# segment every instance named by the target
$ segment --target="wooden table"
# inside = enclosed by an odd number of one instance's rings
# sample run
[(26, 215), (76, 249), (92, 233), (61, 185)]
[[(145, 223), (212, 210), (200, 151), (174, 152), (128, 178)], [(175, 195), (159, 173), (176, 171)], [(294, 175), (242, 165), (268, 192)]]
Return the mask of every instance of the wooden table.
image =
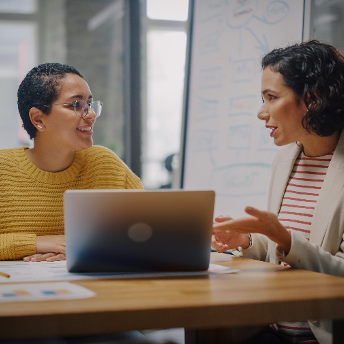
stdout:
[(81, 280), (76, 283), (96, 292), (98, 296), (89, 299), (34, 302), (17, 302), (0, 304), (0, 341), (4, 339), (46, 337), (61, 337), (108, 334), (120, 331), (184, 327), (186, 331), (186, 343), (228, 343), (229, 333), (228, 328), (250, 325), (262, 325), (277, 321), (292, 321), (308, 319), (334, 319), (335, 344), (344, 343), (344, 279), (332, 276), (300, 270), (293, 270), (262, 262), (215, 253), (211, 255), (213, 263), (240, 269), (240, 272), (232, 274), (177, 278), (171, 278), (112, 280)]

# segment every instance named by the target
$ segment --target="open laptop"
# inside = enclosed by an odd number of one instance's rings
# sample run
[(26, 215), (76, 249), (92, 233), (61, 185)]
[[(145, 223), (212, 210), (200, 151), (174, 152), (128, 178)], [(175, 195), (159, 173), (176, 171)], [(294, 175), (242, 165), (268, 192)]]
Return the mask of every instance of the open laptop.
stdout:
[(69, 190), (64, 193), (64, 209), (66, 244), (67, 269), (71, 272), (137, 272), (198, 271), (207, 270), (209, 266), (211, 239), (215, 195), (215, 191), (159, 190), (155, 191), (137, 190)]

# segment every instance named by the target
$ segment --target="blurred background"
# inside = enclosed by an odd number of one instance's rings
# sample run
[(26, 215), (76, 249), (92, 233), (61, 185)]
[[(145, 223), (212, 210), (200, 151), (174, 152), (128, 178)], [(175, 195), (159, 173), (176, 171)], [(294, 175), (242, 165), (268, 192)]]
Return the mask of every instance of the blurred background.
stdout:
[[(189, 12), (189, 0), (0, 0), (0, 100), (1, 104), (0, 149), (33, 144), (22, 128), (17, 108), (16, 97), (18, 85), (29, 70), (37, 64), (48, 62), (58, 62), (74, 65), (88, 81), (95, 100), (101, 100), (104, 104), (102, 116), (97, 120), (93, 142), (108, 147), (123, 159), (142, 180), (146, 189), (180, 187), (173, 173), (178, 167), (178, 154), (180, 149), (183, 113), (183, 98)], [(311, 19), (311, 32), (314, 38), (334, 45), (344, 52), (344, 0), (313, 0)], [(213, 3), (230, 0), (195, 0)]]

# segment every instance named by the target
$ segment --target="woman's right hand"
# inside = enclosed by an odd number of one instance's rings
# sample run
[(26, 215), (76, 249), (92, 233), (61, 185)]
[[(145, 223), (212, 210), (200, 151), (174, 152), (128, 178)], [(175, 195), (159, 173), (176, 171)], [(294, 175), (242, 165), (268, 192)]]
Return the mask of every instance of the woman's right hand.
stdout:
[(60, 253), (64, 254), (66, 253), (65, 246), (65, 235), (47, 235), (45, 236), (37, 236), (36, 239), (36, 253)]
[[(246, 248), (249, 242), (248, 235), (240, 233), (232, 232), (226, 233), (226, 231), (220, 231), (213, 232), (212, 239), (212, 246), (217, 252), (221, 253), (227, 250), (236, 248), (240, 246)], [(232, 220), (233, 218), (227, 215), (225, 216), (219, 216), (214, 219), (214, 224), (219, 223), (226, 221)]]
[(31, 261), (34, 262), (46, 261), (51, 262), (55, 261), (66, 260), (66, 255), (62, 253), (38, 253), (40, 254), (36, 254), (29, 256), (24, 257), (23, 260), (27, 262)]
[(36, 236), (36, 254), (30, 256), (24, 257), (24, 261), (47, 261), (66, 260), (65, 252), (66, 254), (65, 245), (65, 235), (47, 235), (45, 236)]

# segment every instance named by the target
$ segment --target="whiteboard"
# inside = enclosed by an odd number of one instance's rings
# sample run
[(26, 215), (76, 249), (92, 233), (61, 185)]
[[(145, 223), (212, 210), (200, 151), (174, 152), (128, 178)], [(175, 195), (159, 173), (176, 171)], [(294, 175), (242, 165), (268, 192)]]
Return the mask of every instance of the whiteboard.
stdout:
[(272, 161), (277, 149), (264, 122), (258, 120), (257, 113), (262, 103), (260, 91), (261, 73), (260, 61), (263, 55), (274, 48), (302, 41), (304, 22), (305, 2), (300, 0), (278, 1), (274, 0), (196, 0), (190, 4), (192, 16), (190, 23), (189, 45), (185, 100), (183, 151), (181, 169), (181, 187), (185, 189), (211, 189), (216, 191), (215, 215), (226, 214), (236, 217), (244, 215), (244, 206), (250, 205), (262, 209), (266, 209), (266, 201)]

